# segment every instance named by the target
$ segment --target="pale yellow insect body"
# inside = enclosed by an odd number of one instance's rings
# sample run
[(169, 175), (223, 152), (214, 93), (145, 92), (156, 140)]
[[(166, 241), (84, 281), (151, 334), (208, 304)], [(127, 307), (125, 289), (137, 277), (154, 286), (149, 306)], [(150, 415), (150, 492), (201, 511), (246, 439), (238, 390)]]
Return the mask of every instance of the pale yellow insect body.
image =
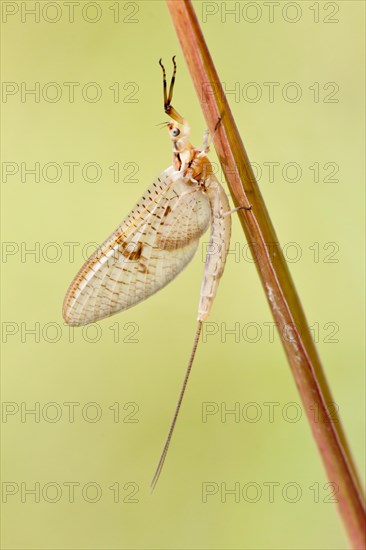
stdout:
[(211, 165), (207, 157), (209, 136), (205, 133), (204, 143), (202, 149), (195, 149), (189, 141), (190, 131), (188, 124), (171, 105), (176, 67), (173, 57), (174, 71), (168, 96), (166, 92), (165, 70), (162, 64), (164, 79), (164, 111), (172, 117), (167, 126), (173, 146), (173, 165), (165, 170), (151, 185), (137, 204), (117, 228), (86, 262), (72, 282), (64, 300), (63, 315), (67, 324), (78, 326), (95, 322), (126, 309), (144, 300), (162, 288), (178, 275), (195, 254), (201, 237), (210, 225), (210, 238), (201, 288), (198, 312), (198, 327), (183, 386), (170, 430), (152, 485), (155, 486), (163, 465), (178, 414), (199, 339), (202, 324), (209, 316), (221, 276), (224, 270), (231, 232), (231, 219), (228, 198), (223, 188), (214, 176)]

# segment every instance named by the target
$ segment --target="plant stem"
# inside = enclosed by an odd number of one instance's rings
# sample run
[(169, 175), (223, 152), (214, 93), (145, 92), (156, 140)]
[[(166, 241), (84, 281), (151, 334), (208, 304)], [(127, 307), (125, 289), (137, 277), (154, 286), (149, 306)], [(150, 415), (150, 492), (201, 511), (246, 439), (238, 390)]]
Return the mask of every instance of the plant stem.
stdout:
[[(276, 324), (316, 442), (324, 463), (329, 480), (336, 484), (339, 510), (354, 549), (364, 549), (366, 534), (365, 521), (366, 517), (361, 488), (339, 417), (328, 408), (334, 403), (297, 293), (245, 150), (190, 0), (166, 0), (209, 129), (212, 134), (220, 116), (222, 120), (214, 134), (213, 141), (235, 205), (252, 205), (252, 211), (239, 210), (238, 214), (249, 245)], [(318, 414), (314, 416), (314, 407)]]

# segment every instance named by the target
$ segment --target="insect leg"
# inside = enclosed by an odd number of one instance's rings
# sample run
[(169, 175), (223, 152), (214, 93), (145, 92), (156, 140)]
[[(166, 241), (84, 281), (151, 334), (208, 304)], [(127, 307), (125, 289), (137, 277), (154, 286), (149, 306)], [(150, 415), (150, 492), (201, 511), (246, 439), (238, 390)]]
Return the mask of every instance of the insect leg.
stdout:
[(252, 210), (252, 205), (248, 205), (250, 206), (240, 206), (226, 212), (222, 214), (218, 214), (220, 215), (218, 216), (223, 218), (227, 216), (231, 215), (236, 212), (240, 210), (244, 210), (248, 211)]
[(162, 63), (162, 59), (160, 59), (159, 62), (163, 72), (163, 86), (164, 104), (164, 109), (165, 111), (168, 105), (167, 92), (167, 88), (166, 73), (164, 65)]
[(206, 128), (204, 133), (203, 144), (201, 148), (201, 152), (198, 156), (200, 157), (205, 155), (209, 152), (211, 144), (212, 144), (213, 138), (222, 120), (222, 119), (220, 116), (215, 126), (213, 133), (211, 135), (208, 128)]
[(173, 72), (170, 85), (168, 97), (168, 104), (170, 104), (172, 99), (173, 94), (173, 90), (175, 82), (175, 78), (177, 69), (176, 60), (175, 62), (175, 57), (174, 55), (172, 59), (173, 65)]
[(176, 70), (177, 69), (175, 59), (175, 55), (172, 59), (174, 67), (168, 94), (167, 95), (167, 90), (166, 71), (161, 59), (158, 61), (161, 67), (163, 72), (163, 81), (164, 103), (164, 109), (165, 113), (169, 115), (172, 119), (176, 120), (179, 124), (187, 124), (183, 118), (175, 109), (171, 104), (172, 99), (175, 80)]

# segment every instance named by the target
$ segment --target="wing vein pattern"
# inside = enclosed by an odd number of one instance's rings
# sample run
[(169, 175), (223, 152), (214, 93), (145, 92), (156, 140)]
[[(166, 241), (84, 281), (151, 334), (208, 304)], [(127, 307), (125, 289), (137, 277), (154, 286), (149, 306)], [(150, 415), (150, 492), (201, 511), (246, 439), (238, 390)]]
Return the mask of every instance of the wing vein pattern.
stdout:
[(76, 326), (82, 325), (97, 321), (126, 309), (144, 300), (162, 288), (178, 275), (189, 261), (193, 258), (198, 246), (199, 239), (209, 226), (211, 214), (210, 204), (204, 190), (191, 185), (182, 174), (169, 167), (151, 185), (127, 217), (85, 263), (73, 281), (65, 297), (63, 313), (67, 323)]

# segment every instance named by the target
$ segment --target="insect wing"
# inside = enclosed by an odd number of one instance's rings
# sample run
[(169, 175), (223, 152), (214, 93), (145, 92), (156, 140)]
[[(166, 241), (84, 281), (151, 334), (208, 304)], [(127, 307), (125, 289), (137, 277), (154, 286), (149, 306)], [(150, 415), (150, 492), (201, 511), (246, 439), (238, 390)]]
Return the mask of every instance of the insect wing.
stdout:
[(183, 176), (170, 167), (161, 174), (146, 191), (144, 195), (127, 217), (85, 263), (73, 281), (65, 297), (63, 312), (66, 323), (77, 326), (97, 321), (130, 307), (147, 298), (162, 288), (176, 276), (193, 257), (197, 249), (200, 236), (206, 231), (210, 221), (210, 205), (205, 193), (198, 187), (192, 187)]

